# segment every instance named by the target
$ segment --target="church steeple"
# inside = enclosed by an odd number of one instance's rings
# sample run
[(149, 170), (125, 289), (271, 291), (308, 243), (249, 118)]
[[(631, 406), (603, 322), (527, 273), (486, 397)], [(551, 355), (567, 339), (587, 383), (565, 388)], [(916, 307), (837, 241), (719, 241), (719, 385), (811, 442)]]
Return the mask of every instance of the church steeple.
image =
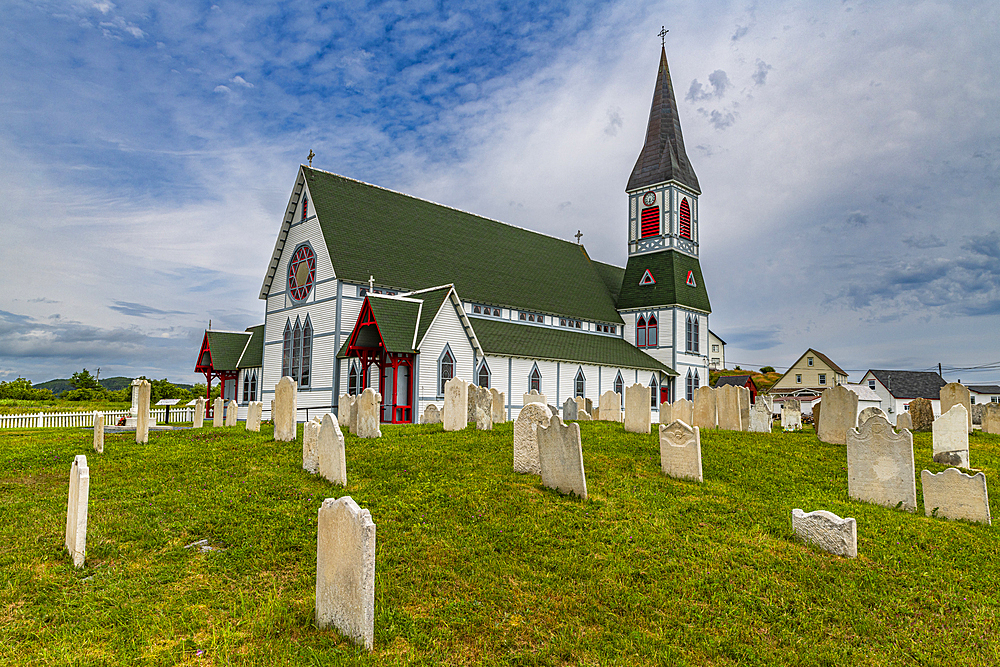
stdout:
[(660, 64), (647, 127), (646, 141), (631, 174), (626, 188), (628, 192), (673, 180), (701, 194), (697, 177), (685, 151), (677, 108), (664, 47), (661, 51)]

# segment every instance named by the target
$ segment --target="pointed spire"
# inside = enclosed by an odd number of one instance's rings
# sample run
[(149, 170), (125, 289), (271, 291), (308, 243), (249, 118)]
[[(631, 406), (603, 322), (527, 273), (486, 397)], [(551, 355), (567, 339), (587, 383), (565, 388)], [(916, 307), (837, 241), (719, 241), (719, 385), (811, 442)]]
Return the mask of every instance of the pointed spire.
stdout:
[(674, 180), (693, 189), (700, 194), (700, 188), (697, 177), (685, 152), (677, 106), (675, 100), (665, 52), (665, 48), (661, 48), (660, 64), (648, 122), (646, 140), (628, 181), (626, 192), (667, 181)]

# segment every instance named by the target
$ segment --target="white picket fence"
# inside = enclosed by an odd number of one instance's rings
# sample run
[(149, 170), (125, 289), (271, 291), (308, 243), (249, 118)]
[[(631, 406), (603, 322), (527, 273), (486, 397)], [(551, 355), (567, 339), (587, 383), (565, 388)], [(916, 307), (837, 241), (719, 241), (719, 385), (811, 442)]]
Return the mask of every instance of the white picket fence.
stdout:
[[(0, 415), (0, 429), (23, 428), (94, 427), (94, 412), (64, 412), (62, 413), (46, 413), (7, 415)], [(171, 407), (169, 415), (169, 423), (186, 422), (193, 422), (194, 406), (188, 407)], [(115, 426), (120, 418), (128, 415), (128, 409), (105, 411), (105, 426)], [(150, 409), (151, 420), (158, 422), (164, 422), (166, 418), (166, 411), (164, 407)]]

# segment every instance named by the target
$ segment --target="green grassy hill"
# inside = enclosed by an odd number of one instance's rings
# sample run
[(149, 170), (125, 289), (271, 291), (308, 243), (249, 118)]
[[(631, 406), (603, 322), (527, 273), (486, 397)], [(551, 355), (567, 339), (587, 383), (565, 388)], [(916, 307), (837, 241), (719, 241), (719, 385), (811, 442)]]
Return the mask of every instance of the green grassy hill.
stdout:
[[(43, 383), (32, 385), (36, 388), (49, 389), (57, 396), (62, 393), (73, 389), (69, 379), (54, 379)], [(101, 386), (110, 391), (115, 391), (126, 388), (131, 386), (133, 378), (117, 376), (108, 378), (100, 379), (98, 382)], [(171, 383), (176, 386), (190, 391), (194, 386), (190, 384), (185, 384)]]
[[(566, 497), (542, 487), (537, 477), (512, 473), (512, 424), (487, 432), (444, 433), (439, 426), (384, 427), (378, 441), (347, 437), (348, 489), (341, 489), (301, 470), (301, 443), (271, 442), (269, 427), (257, 435), (237, 427), (151, 434), (148, 446), (137, 446), (128, 435), (107, 435), (104, 456), (91, 451), (91, 433), (81, 430), (0, 432), (0, 664), (515, 665), (987, 665), (1000, 663), (997, 640), (1000, 580), (997, 529), (909, 513), (851, 501), (847, 497), (845, 447), (822, 444), (811, 434), (703, 433), (704, 485), (662, 476), (655, 435), (624, 434), (620, 424), (583, 423), (582, 428), (589, 500)], [(366, 654), (335, 633), (313, 627), (317, 510), (323, 499), (347, 494), (370, 511), (377, 528), (375, 650)], [(793, 539), (789, 515), (794, 507), (854, 516), (858, 523), (859, 559), (840, 559)], [(75, 453), (89, 456), (91, 481), (87, 564), (75, 571), (63, 545), (68, 473)], [(971, 460), (997, 485), (1000, 436), (971, 435)], [(932, 462), (930, 434), (916, 434), (916, 468), (943, 469)], [(222, 550), (205, 553), (183, 547), (201, 538)]]

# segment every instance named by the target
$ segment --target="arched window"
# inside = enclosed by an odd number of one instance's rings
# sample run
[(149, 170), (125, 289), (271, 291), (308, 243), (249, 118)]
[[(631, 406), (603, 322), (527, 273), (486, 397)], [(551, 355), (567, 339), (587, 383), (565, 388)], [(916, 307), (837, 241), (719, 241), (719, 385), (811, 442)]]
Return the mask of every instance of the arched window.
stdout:
[(660, 230), (660, 214), (659, 207), (655, 207), (644, 208), (641, 213), (641, 238), (658, 235)]
[(301, 219), (304, 220), (308, 217), (308, 198), (303, 196), (303, 201)]
[(693, 353), (698, 354), (700, 351), (700, 319), (697, 315), (693, 317)]
[(532, 369), (532, 370), (529, 376), (529, 391), (534, 390), (541, 393), (541, 375), (536, 364)]
[(649, 385), (650, 389), (651, 403), (651, 408), (655, 410), (658, 406), (658, 384), (655, 376), (653, 376), (650, 381)]
[(581, 397), (585, 396), (585, 376), (581, 367), (576, 375), (574, 385), (574, 397)]
[(696, 315), (693, 316), (689, 315), (686, 319), (686, 328), (685, 351), (688, 353), (698, 354), (700, 346), (699, 339), (699, 328), (700, 330), (699, 317)]
[(311, 348), (313, 337), (313, 331), (310, 318), (307, 316), (302, 331), (301, 354), (301, 368), (299, 382), (299, 387), (307, 387), (310, 385), (311, 371)]
[(242, 402), (245, 404), (251, 400), (249, 391), (250, 377), (250, 371), (244, 371), (243, 376), (243, 387)]
[(689, 368), (686, 378), (686, 399), (690, 401), (694, 400), (694, 391), (695, 389), (694, 378), (690, 369)]
[(300, 321), (298, 317), (292, 332), (292, 352), (291, 377), (298, 382), (300, 375), (301, 351), (301, 343), (302, 335)]
[(655, 315), (651, 315), (647, 323), (647, 332), (646, 336), (647, 342), (647, 347), (657, 347), (658, 343), (658, 339), (657, 320)]
[(357, 363), (352, 363), (349, 370), (348, 377), (348, 394), (355, 396), (360, 393), (360, 370)]
[(487, 364), (484, 360), (480, 366), (478, 374), (478, 385), (483, 388), (490, 388), (490, 370)]
[(694, 389), (696, 390), (699, 388), (700, 384), (700, 379), (699, 374), (697, 370), (695, 370), (694, 377)]
[(292, 377), (297, 383), (299, 387), (309, 387), (311, 372), (311, 349), (313, 337), (313, 331), (310, 319), (307, 315), (304, 328), (299, 318), (297, 318), (293, 329), (290, 319), (286, 321), (283, 337), (282, 362), (282, 376)]
[(619, 394), (623, 396), (624, 390), (623, 380), (620, 372), (618, 372), (617, 376), (614, 383), (614, 391)]
[(292, 352), (292, 332), (290, 320), (286, 320), (286, 326), (284, 330), (283, 337), (282, 375), (282, 377), (290, 376), (291, 372)]
[(691, 227), (691, 215), (690, 206), (687, 199), (683, 198), (679, 207), (679, 230), (680, 236), (689, 240), (692, 238)]
[(647, 343), (646, 321), (644, 317), (640, 315), (636, 324), (636, 345), (641, 348), (646, 347)]
[(438, 395), (443, 398), (445, 391), (445, 386), (446, 382), (454, 378), (454, 371), (455, 361), (449, 348), (446, 348), (442, 354), (439, 361), (439, 390)]
[(250, 394), (249, 401), (257, 401), (259, 398), (257, 390), (258, 377), (257, 376), (257, 371), (253, 371), (251, 375), (250, 386)]

